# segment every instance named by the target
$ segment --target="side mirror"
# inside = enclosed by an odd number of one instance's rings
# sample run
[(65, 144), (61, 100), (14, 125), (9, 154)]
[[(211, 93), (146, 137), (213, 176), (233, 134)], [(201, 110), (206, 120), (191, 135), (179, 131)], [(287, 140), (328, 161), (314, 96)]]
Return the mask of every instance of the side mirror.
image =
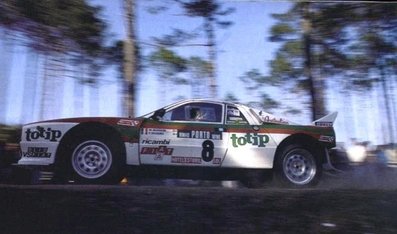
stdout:
[(163, 117), (165, 113), (165, 109), (161, 108), (163, 109), (156, 110), (152, 116), (149, 118), (157, 121), (160, 121), (162, 117)]

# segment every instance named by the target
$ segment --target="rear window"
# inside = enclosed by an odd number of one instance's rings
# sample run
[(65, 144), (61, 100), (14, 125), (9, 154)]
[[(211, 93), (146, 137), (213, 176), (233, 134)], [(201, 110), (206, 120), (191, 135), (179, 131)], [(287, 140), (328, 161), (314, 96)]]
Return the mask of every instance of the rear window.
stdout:
[(233, 106), (227, 106), (226, 117), (226, 124), (243, 125), (247, 125), (249, 124), (246, 118), (241, 111), (237, 108)]

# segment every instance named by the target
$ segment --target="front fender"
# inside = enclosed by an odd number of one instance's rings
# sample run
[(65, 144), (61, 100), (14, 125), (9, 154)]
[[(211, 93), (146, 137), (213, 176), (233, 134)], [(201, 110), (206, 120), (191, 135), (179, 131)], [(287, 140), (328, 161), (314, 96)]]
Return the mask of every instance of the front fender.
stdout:
[(22, 128), (21, 140), (20, 145), (21, 158), (18, 162), (18, 164), (23, 165), (49, 165), (54, 163), (55, 161), (56, 154), (59, 144), (64, 137), (67, 132), (72, 128), (77, 125), (77, 123), (45, 122), (37, 123), (26, 125)]

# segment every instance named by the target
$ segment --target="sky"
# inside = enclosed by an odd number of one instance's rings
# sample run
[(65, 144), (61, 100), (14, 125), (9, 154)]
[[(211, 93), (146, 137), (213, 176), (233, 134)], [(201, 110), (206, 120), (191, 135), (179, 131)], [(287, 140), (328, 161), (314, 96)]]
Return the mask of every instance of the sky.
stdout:
[[(30, 100), (33, 110), (22, 110), (19, 103), (26, 102), (21, 95), (13, 95), (17, 93), (21, 94), (23, 89), (29, 89), (32, 81), (27, 67), (32, 64), (32, 59), (28, 52), (26, 47), (16, 44), (1, 58), (7, 58), (3, 63), (3, 67), (12, 66), (8, 71), (11, 78), (6, 85), (7, 100), (1, 100), (7, 102), (5, 123), (16, 124), (40, 120), (40, 101), (44, 100), (48, 105), (53, 104), (53, 99), (62, 99), (58, 104), (53, 106), (43, 117), (44, 119), (53, 118), (79, 116), (118, 116), (122, 115), (120, 96), (121, 88), (115, 69), (109, 69), (104, 72), (99, 86), (96, 90), (89, 87), (80, 88), (82, 107), (77, 108), (74, 96), (76, 87), (79, 88), (75, 81), (71, 79), (64, 80), (61, 85), (51, 79), (53, 90), (42, 96), (43, 80), (40, 79), (43, 74), (38, 74), (37, 90), (31, 90), (32, 96)], [(243, 84), (238, 80), (238, 76), (252, 68), (257, 68), (265, 73), (267, 69), (266, 65), (277, 45), (266, 43), (267, 34), (273, 21), (270, 17), (270, 13), (280, 13), (285, 11), (291, 3), (285, 2), (278, 3), (270, 2), (223, 1), (225, 8), (232, 7), (236, 10), (228, 19), (234, 22), (233, 26), (226, 30), (222, 30), (217, 34), (218, 50), (217, 71), (219, 91), (218, 99), (224, 97), (226, 93), (231, 92), (244, 102), (248, 97), (243, 88)], [(163, 3), (165, 1), (145, 1), (137, 0), (137, 34), (139, 42), (151, 43), (154, 36), (161, 36), (170, 32), (172, 28), (192, 29), (200, 25), (201, 21), (189, 17), (181, 16), (181, 10), (173, 4), (168, 11), (156, 15), (148, 13), (147, 8)], [(157, 74), (147, 68), (139, 77), (137, 115), (141, 115), (174, 101), (177, 96), (191, 97), (189, 87), (180, 87), (178, 92), (168, 92), (167, 98), (160, 98), (157, 94), (162, 85), (157, 82)], [(92, 0), (91, 4), (103, 7), (102, 17), (109, 25), (108, 31), (111, 40), (123, 39), (125, 34), (122, 12), (122, 1)], [(179, 49), (178, 53), (185, 56), (198, 55), (206, 57), (206, 48), (197, 48)], [(90, 102), (98, 102), (99, 106), (96, 111), (91, 108)], [(147, 55), (152, 48), (143, 46), (143, 53)], [(25, 112), (34, 112), (30, 117), (21, 113)], [(39, 66), (43, 66), (43, 60), (38, 60)], [(92, 101), (93, 95), (97, 99)]]
[[(269, 72), (268, 64), (278, 47), (277, 43), (268, 42), (270, 27), (275, 23), (270, 14), (286, 12), (291, 7), (291, 2), (275, 1), (221, 1), (224, 7), (233, 7), (236, 11), (225, 18), (234, 23), (230, 28), (217, 31), (217, 70), (218, 98), (223, 99), (227, 93), (233, 93), (242, 103), (256, 100), (256, 94), (247, 92), (239, 78), (243, 73), (256, 68), (264, 74)], [(8, 92), (6, 123), (17, 124), (40, 120), (39, 105), (40, 100), (45, 99), (50, 105), (53, 98), (61, 98), (60, 104), (53, 106), (44, 119), (79, 116), (122, 116), (121, 86), (115, 68), (110, 68), (104, 71), (97, 88), (78, 85), (72, 78), (61, 82), (54, 80), (53, 89), (47, 96), (42, 96), (40, 88), (36, 91), (32, 90), (32, 100), (22, 100), (21, 89), (25, 88), (29, 89), (29, 83), (24, 83), (22, 78), (30, 75), (27, 68), (33, 59), (24, 46), (16, 46), (9, 53), (9, 59), (8, 63), (12, 64)], [(375, 97), (380, 94), (375, 90), (368, 94), (364, 98), (359, 95), (349, 104), (344, 96), (331, 87), (338, 84), (331, 83), (327, 95), (327, 108), (329, 112), (340, 111), (335, 127), (339, 141), (348, 141), (351, 136), (361, 140), (370, 140), (375, 143), (380, 143), (382, 137), (375, 123), (381, 123)], [(174, 5), (170, 5), (168, 10), (159, 14), (150, 14), (146, 9), (151, 6), (160, 5), (165, 1), (151, 1), (137, 0), (137, 22), (136, 26), (138, 40), (142, 43), (143, 52), (146, 56), (153, 48), (146, 45), (153, 42), (152, 37), (157, 37), (170, 33), (172, 28), (176, 28), (189, 30), (197, 27), (202, 21), (190, 17), (182, 16), (182, 11)], [(138, 90), (137, 115), (142, 115), (175, 101), (179, 95), (189, 99), (191, 92), (189, 86), (166, 86), (158, 81), (156, 72), (150, 69), (146, 69), (139, 76)], [(108, 24), (109, 40), (122, 39), (126, 36), (122, 12), (122, 0), (91, 0), (92, 5), (98, 5), (103, 7), (102, 17)], [(282, 90), (265, 87), (266, 92), (279, 102), (291, 104), (294, 108), (301, 109), (305, 98), (295, 96)], [(175, 49), (181, 56), (201, 56), (206, 57), (206, 48), (197, 47)], [(310, 114), (306, 111), (297, 116), (287, 116), (291, 121), (306, 124), (310, 123)], [(27, 101), (31, 102), (33, 115), (27, 116), (22, 114), (21, 103)], [(360, 115), (372, 116), (363, 128)], [(162, 87), (167, 89), (167, 97), (161, 97), (159, 91)], [(282, 116), (282, 110), (273, 110), (273, 114)], [(43, 81), (39, 79), (37, 88), (42, 86)], [(79, 93), (79, 98), (74, 97), (75, 93)]]
[[(229, 28), (225, 30), (218, 30), (217, 35), (218, 48), (217, 73), (219, 91), (218, 98), (223, 98), (226, 94), (231, 92), (241, 100), (248, 99), (243, 85), (238, 78), (245, 72), (251, 69), (256, 68), (266, 73), (268, 69), (267, 64), (270, 60), (277, 46), (275, 43), (268, 43), (266, 39), (271, 26), (275, 22), (270, 16), (271, 13), (281, 13), (286, 11), (291, 4), (287, 2), (278, 2), (222, 1), (225, 8), (232, 7), (237, 11), (225, 18), (232, 21), (233, 25)], [(156, 5), (157, 1), (137, 1), (138, 9), (137, 18), (137, 32), (138, 40), (147, 43), (152, 43), (152, 37), (164, 35), (171, 32), (172, 28), (188, 29), (196, 28), (201, 22), (200, 20), (184, 16), (181, 16), (182, 12), (178, 7), (172, 5), (168, 11), (156, 15), (148, 13), (146, 9), (151, 6)], [(182, 95), (189, 98), (190, 92), (189, 87), (181, 87), (185, 92), (181, 91), (176, 95), (168, 95), (166, 100), (158, 101), (158, 90), (157, 75), (154, 71), (146, 70), (140, 77), (138, 99), (138, 115), (149, 112), (173, 101), (176, 96)], [(121, 12), (121, 1), (114, 1), (94, 0), (94, 5), (104, 5), (104, 17), (111, 26), (110, 31), (117, 37), (123, 38), (125, 34), (123, 19)], [(198, 55), (206, 57), (206, 48), (202, 47), (184, 48), (177, 50), (180, 55), (187, 56)], [(153, 49), (149, 46), (144, 46), (144, 54)]]

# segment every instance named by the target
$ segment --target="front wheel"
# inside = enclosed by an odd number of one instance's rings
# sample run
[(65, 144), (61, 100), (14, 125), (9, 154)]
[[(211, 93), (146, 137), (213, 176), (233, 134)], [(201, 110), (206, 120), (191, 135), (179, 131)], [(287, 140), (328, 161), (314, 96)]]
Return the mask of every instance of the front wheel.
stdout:
[(283, 185), (290, 187), (308, 187), (313, 186), (317, 184), (322, 173), (322, 169), (320, 161), (317, 157), (315, 157), (312, 151), (301, 145), (290, 145), (285, 148), (277, 157), (275, 165), (275, 171), (277, 180)]
[(85, 141), (78, 145), (72, 154), (71, 158), (71, 162), (74, 172), (83, 178), (90, 179), (96, 179), (100, 178), (108, 173), (113, 161), (113, 156), (108, 146), (102, 142), (94, 140)]
[(107, 140), (106, 138), (86, 136), (74, 141), (65, 156), (65, 160), (63, 162), (66, 174), (68, 174), (70, 179), (78, 183), (101, 184), (114, 184), (120, 182), (123, 175), (123, 171), (125, 160), (120, 146), (113, 140)]

